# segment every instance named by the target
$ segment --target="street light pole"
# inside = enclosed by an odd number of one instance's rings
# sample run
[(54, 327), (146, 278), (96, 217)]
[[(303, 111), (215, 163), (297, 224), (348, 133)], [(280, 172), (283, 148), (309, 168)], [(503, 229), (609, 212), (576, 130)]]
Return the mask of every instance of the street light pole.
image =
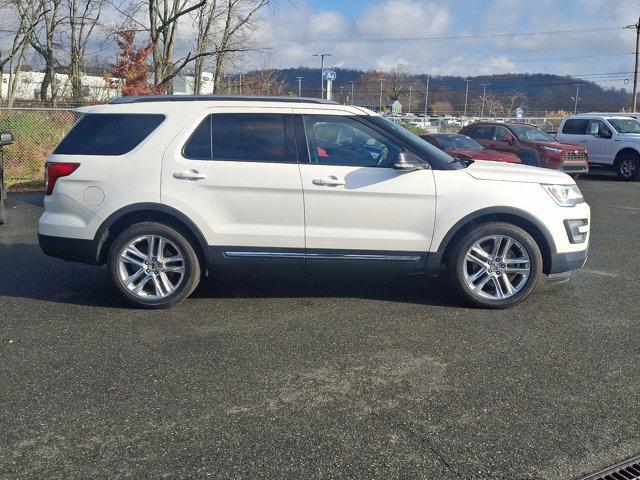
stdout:
[(298, 97), (301, 97), (301, 85), (303, 78), (304, 77), (299, 76), (297, 77), (298, 87)]
[(429, 91), (429, 87), (430, 75), (427, 75), (426, 89), (425, 98), (425, 117), (427, 116), (428, 112), (428, 105)]
[(324, 98), (324, 61), (325, 57), (329, 56), (333, 56), (332, 55), (331, 53), (320, 53), (316, 54), (313, 54), (314, 57), (320, 57), (321, 59), (321, 88), (320, 92), (321, 94), (321, 98)]
[(579, 92), (580, 84), (577, 84), (577, 87), (574, 105), (574, 114), (578, 113), (577, 112), (578, 103), (579, 97)]
[(464, 113), (464, 117), (468, 116), (467, 115), (468, 94), (469, 89), (469, 85), (470, 79), (467, 78), (466, 81), (466, 87), (465, 100)]
[(355, 81), (350, 81), (351, 85), (351, 105), (354, 105), (355, 98), (355, 92), (354, 87)]
[(380, 88), (379, 107), (379, 113), (382, 113), (382, 106), (383, 88), (383, 82), (386, 80), (384, 79), (379, 79), (380, 83)]
[(409, 99), (408, 112), (411, 113), (412, 99), (412, 84), (410, 84), (409, 87)]

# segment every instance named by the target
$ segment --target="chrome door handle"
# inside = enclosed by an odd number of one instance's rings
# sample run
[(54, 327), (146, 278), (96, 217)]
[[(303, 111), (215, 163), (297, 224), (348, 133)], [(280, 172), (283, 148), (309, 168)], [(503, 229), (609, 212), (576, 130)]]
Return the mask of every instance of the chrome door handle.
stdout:
[(315, 185), (322, 186), (341, 186), (345, 185), (345, 184), (344, 180), (339, 180), (337, 177), (333, 176), (327, 176), (329, 177), (315, 179), (311, 182)]
[(190, 180), (197, 180), (206, 179), (208, 175), (199, 173), (197, 170), (192, 169), (187, 171), (181, 172), (177, 172), (173, 174), (173, 177), (177, 179)]

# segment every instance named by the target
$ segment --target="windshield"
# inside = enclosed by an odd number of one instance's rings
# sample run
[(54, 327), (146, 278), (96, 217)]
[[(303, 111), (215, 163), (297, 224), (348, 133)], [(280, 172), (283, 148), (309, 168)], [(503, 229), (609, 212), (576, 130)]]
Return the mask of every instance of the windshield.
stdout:
[(607, 119), (608, 121), (618, 133), (640, 133), (640, 122), (635, 119), (629, 118), (627, 119)]
[(458, 149), (481, 150), (483, 149), (482, 145), (470, 138), (463, 135), (439, 135), (436, 137), (438, 142), (444, 150), (451, 149)]
[(512, 129), (516, 134), (519, 139), (523, 141), (535, 141), (552, 142), (556, 142), (556, 139), (542, 130), (536, 127), (528, 125), (519, 125), (517, 126), (511, 126)]
[(378, 125), (383, 128), (391, 131), (396, 134), (399, 138), (420, 150), (430, 157), (438, 160), (444, 163), (450, 164), (458, 162), (457, 160), (410, 131), (401, 125), (387, 119), (381, 116), (368, 116), (367, 119), (373, 123)]

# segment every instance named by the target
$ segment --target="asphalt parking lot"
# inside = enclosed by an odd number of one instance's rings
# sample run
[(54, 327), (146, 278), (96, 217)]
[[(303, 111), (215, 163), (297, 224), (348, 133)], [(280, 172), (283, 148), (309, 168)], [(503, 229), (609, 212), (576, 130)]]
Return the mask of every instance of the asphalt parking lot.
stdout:
[(8, 200), (8, 223), (0, 229), (0, 478), (278, 478), (434, 479), (438, 478), (573, 479), (640, 452), (640, 368), (640, 183), (622, 183), (606, 173), (578, 181), (593, 211), (591, 254), (587, 266), (564, 285), (541, 285), (528, 302), (508, 311), (473, 310), (460, 305), (443, 284), (418, 278), (306, 276), (238, 276), (209, 280), (188, 300), (168, 311), (127, 310), (110, 285), (105, 270), (44, 257), (36, 243), (36, 222), (41, 209), (42, 193), (12, 194)]

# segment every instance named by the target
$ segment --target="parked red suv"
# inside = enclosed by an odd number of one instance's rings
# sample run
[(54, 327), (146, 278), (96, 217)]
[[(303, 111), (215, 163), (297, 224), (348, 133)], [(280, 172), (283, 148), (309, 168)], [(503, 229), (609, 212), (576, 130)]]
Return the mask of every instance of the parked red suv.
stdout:
[(460, 133), (469, 136), (487, 148), (504, 152), (512, 153), (518, 156), (524, 164), (559, 170), (569, 174), (575, 175), (588, 172), (587, 155), (586, 149), (580, 146), (560, 142), (542, 130), (532, 125), (517, 123), (497, 123), (481, 122), (467, 126), (460, 130)]
[(495, 161), (521, 164), (520, 158), (510, 153), (491, 150), (487, 149), (476, 141), (464, 135), (458, 134), (427, 134), (420, 137), (454, 157), (463, 159)]

